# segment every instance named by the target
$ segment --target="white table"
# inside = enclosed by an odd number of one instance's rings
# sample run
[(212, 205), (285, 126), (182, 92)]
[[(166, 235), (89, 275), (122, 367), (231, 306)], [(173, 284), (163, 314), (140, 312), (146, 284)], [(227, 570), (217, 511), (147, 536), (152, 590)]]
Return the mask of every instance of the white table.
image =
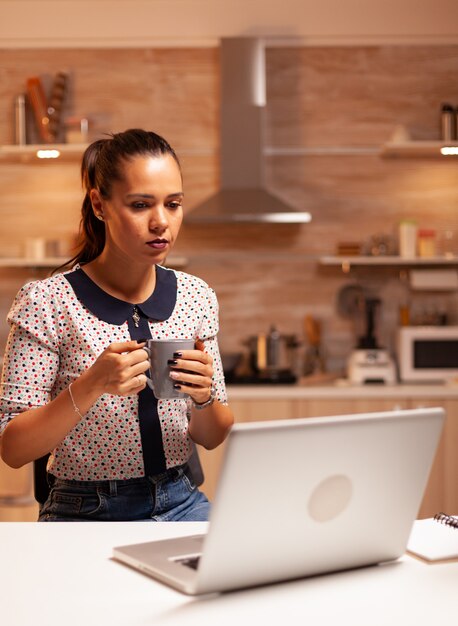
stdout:
[(111, 559), (112, 546), (202, 532), (207, 525), (199, 523), (147, 523), (0, 523), (0, 623), (6, 626), (144, 626), (170, 625), (203, 626), (293, 624), (304, 626), (350, 625), (355, 626), (428, 626), (444, 623), (456, 623), (458, 603), (458, 563), (428, 565), (406, 556), (394, 563), (274, 585), (256, 589), (198, 598), (187, 597)]

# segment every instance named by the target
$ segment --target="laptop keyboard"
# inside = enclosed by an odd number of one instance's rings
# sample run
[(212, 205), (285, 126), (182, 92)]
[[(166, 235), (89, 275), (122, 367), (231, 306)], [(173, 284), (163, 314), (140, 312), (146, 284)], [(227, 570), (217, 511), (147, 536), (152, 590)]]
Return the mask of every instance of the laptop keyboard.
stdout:
[(185, 558), (187, 559), (182, 559), (179, 561), (181, 564), (191, 568), (192, 569), (197, 570), (200, 559), (200, 556), (194, 556), (196, 557)]

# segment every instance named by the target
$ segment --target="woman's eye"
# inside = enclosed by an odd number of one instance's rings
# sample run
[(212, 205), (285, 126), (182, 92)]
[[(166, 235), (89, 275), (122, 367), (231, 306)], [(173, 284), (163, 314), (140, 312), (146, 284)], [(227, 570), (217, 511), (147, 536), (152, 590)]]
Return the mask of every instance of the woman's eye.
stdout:
[(183, 205), (179, 202), (170, 202), (168, 205), (169, 208), (172, 209), (177, 209), (181, 207)]
[(133, 208), (138, 209), (142, 209), (147, 207), (148, 206), (145, 202), (139, 201), (132, 203)]

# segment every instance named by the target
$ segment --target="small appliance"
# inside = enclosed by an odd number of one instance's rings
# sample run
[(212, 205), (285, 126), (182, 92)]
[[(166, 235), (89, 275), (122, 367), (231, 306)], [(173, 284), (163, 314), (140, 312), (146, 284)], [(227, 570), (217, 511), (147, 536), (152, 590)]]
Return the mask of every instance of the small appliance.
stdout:
[(458, 379), (458, 326), (408, 326), (399, 328), (397, 335), (397, 354), (399, 369), (399, 375), (402, 382), (444, 382), (451, 379)]
[(382, 348), (378, 345), (374, 330), (374, 321), (376, 308), (379, 304), (380, 300), (376, 298), (365, 298), (366, 327), (366, 334), (359, 338), (358, 344), (355, 350), (353, 350), (347, 362), (347, 375), (350, 382), (356, 384), (395, 384), (397, 380), (396, 370), (394, 362), (387, 350)]
[(383, 349), (365, 350), (366, 349), (352, 351), (347, 364), (347, 372), (348, 378), (352, 383), (359, 384), (369, 384), (373, 383), (390, 384), (395, 384), (397, 379), (395, 365), (387, 350)]

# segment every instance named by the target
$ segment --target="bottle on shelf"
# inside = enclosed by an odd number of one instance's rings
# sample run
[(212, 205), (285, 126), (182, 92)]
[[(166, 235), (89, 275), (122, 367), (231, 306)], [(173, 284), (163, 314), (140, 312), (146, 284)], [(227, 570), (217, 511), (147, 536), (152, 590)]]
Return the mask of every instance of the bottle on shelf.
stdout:
[(441, 106), (441, 139), (444, 141), (455, 141), (457, 136), (456, 133), (456, 119), (455, 108), (451, 104), (447, 103), (443, 103)]
[(18, 94), (15, 99), (15, 145), (26, 145), (26, 103), (25, 94)]
[(415, 220), (411, 219), (403, 219), (399, 224), (399, 255), (404, 258), (416, 258), (417, 236), (417, 224)]
[(399, 326), (409, 326), (411, 319), (411, 295), (409, 283), (409, 279), (408, 272), (404, 270), (400, 271), (399, 280), (400, 296), (399, 301)]
[(436, 247), (436, 231), (433, 229), (422, 228), (418, 230), (418, 253), (420, 257), (424, 258), (428, 258), (435, 257), (437, 252)]

